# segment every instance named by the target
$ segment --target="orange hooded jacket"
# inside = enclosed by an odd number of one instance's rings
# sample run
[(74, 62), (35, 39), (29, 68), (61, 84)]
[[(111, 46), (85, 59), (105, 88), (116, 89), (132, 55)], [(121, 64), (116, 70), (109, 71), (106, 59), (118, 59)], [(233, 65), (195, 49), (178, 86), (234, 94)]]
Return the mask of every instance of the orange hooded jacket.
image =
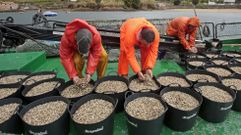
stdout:
[(101, 37), (99, 33), (96, 29), (96, 28), (90, 25), (85, 21), (80, 19), (76, 19), (74, 20), (68, 24), (67, 25), (64, 34), (61, 39), (60, 49), (59, 50), (61, 62), (63, 65), (70, 79), (74, 78), (73, 77), (78, 75), (77, 71), (75, 67), (73, 58), (74, 54), (74, 53), (78, 52), (76, 39), (75, 38), (75, 34), (79, 29), (84, 28), (85, 28), (91, 31), (92, 33), (92, 40), (88, 57), (86, 72), (87, 73), (91, 75), (95, 72), (97, 66), (101, 55), (102, 47), (101, 41)]
[[(144, 18), (132, 18), (134, 19), (129, 19), (123, 23), (120, 29), (120, 49), (121, 53), (125, 54), (127, 59), (128, 60), (124, 62), (128, 62), (132, 68), (135, 73), (140, 72), (141, 70), (135, 55), (135, 45), (138, 45), (140, 48), (142, 53), (141, 54), (141, 59), (142, 69), (144, 70), (148, 69), (152, 69), (155, 65), (158, 53), (158, 49), (160, 37), (158, 30), (156, 29), (154, 25), (149, 22)], [(153, 43), (149, 46), (145, 48), (143, 44), (142, 46), (137, 39), (138, 32), (144, 28), (149, 28), (153, 30), (155, 34), (155, 38)], [(126, 74), (128, 73), (123, 73), (125, 72), (120, 70), (118, 71), (120, 75)], [(123, 66), (122, 63), (119, 62), (119, 66)], [(129, 66), (125, 67), (128, 68), (128, 67)]]
[[(166, 30), (167, 35), (177, 37), (179, 38), (180, 42), (184, 47), (186, 49), (190, 49), (188, 48), (194, 47), (195, 43), (196, 35), (197, 30), (200, 24), (200, 22), (198, 18), (196, 17), (188, 18), (190, 17), (178, 17), (169, 22), (168, 26), (167, 31)], [(193, 31), (188, 30), (188, 25), (191, 25), (196, 26), (196, 29)], [(186, 35), (188, 34), (189, 36), (189, 41), (186, 40)]]

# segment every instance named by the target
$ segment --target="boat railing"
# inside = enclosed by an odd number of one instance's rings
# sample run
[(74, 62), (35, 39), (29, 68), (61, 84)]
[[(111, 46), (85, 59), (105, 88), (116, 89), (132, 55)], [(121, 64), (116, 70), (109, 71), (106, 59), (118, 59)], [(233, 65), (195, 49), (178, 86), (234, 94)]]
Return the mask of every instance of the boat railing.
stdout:
[(230, 22), (228, 23), (217, 23), (215, 26), (215, 30), (216, 38), (230, 38), (228, 39), (233, 38), (231, 39), (239, 38), (240, 40), (241, 36), (241, 22)]

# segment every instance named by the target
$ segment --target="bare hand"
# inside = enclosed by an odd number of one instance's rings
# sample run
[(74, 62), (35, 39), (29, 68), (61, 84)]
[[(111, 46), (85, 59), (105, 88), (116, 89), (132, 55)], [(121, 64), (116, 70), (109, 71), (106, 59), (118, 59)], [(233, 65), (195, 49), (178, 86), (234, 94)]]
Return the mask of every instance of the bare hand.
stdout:
[(191, 47), (188, 51), (193, 53), (197, 53), (198, 51), (196, 47)]
[(150, 76), (152, 78), (153, 77), (153, 73), (151, 69), (147, 69), (146, 72), (146, 74)]
[(79, 86), (81, 83), (81, 81), (79, 77), (78, 76), (74, 76), (76, 77), (73, 77), (73, 80), (74, 84)]
[(137, 75), (138, 73), (138, 79), (142, 81), (145, 81), (145, 78), (142, 72), (138, 72)]
[(91, 79), (91, 75), (90, 74), (86, 74), (85, 79), (87, 84), (88, 83), (89, 83)]

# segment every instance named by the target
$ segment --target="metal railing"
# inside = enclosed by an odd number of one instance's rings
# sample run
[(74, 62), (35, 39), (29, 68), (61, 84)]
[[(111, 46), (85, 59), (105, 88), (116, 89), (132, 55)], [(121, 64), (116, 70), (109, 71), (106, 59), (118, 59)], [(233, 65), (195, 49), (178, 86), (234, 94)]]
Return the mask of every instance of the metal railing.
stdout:
[(225, 39), (230, 38), (228, 39), (233, 38), (241, 38), (241, 22), (233, 22), (229, 23), (217, 23), (215, 26), (215, 38)]

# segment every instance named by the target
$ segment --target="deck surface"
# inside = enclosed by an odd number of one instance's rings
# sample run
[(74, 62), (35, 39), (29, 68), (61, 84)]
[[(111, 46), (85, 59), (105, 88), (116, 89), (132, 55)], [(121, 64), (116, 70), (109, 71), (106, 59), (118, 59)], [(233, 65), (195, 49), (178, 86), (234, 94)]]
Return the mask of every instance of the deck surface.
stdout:
[[(69, 80), (65, 72), (63, 67), (60, 62), (59, 58), (49, 58), (42, 61), (40, 60), (36, 63), (37, 58), (34, 57), (38, 56), (38, 57), (42, 56), (41, 53), (36, 53), (26, 54), (22, 53), (17, 55), (18, 56), (16, 59), (16, 54), (14, 61), (12, 60), (13, 56), (9, 56), (12, 54), (4, 55), (0, 55), (0, 70), (22, 70), (17, 66), (22, 65), (26, 66), (23, 69), (27, 70), (33, 67), (35, 72), (42, 71), (55, 71), (58, 73), (58, 77), (64, 78), (65, 80)], [(226, 122), (216, 124), (210, 123), (205, 121), (199, 117), (198, 118), (196, 123), (194, 127), (190, 130), (186, 132), (176, 132), (164, 126), (161, 134), (164, 135), (241, 135), (241, 113), (231, 111), (227, 118)], [(169, 60), (162, 60), (158, 61), (153, 71), (155, 75), (164, 72), (170, 71), (184, 73), (184, 69), (177, 64), (173, 61)], [(120, 113), (115, 115), (114, 135), (127, 135), (127, 128), (124, 113)], [(107, 73), (116, 74), (112, 72), (117, 70), (117, 63), (108, 63)], [(27, 62), (35, 62), (36, 65), (27, 64)], [(134, 75), (131, 71), (129, 75)], [(94, 75), (93, 79), (96, 79), (96, 75)], [(72, 130), (70, 134), (74, 134)]]

